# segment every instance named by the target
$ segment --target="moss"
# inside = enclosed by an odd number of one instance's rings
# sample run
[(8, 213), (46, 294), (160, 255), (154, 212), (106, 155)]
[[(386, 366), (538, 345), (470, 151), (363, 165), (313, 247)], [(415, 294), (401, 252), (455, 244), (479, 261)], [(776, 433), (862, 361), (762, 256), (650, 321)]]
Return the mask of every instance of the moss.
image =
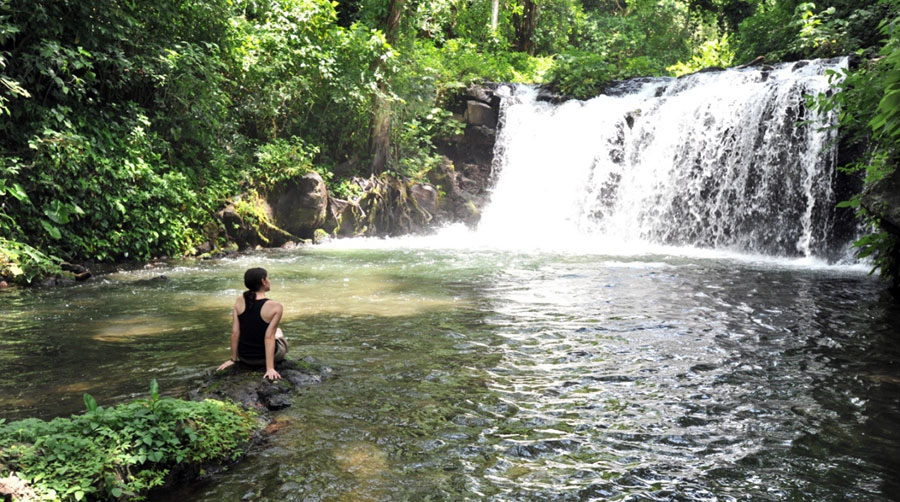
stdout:
[(324, 229), (319, 228), (315, 230), (313, 236), (313, 240), (314, 244), (320, 244), (328, 240), (330, 236)]

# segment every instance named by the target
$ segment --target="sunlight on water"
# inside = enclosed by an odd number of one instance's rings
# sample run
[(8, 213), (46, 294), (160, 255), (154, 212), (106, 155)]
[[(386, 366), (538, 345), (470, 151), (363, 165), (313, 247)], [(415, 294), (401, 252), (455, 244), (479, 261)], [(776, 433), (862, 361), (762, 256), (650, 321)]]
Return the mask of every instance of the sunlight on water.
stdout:
[(131, 343), (137, 338), (161, 336), (172, 334), (180, 330), (176, 319), (157, 316), (134, 316), (125, 318), (111, 318), (85, 323), (84, 330), (93, 333), (91, 337), (94, 341), (119, 343)]

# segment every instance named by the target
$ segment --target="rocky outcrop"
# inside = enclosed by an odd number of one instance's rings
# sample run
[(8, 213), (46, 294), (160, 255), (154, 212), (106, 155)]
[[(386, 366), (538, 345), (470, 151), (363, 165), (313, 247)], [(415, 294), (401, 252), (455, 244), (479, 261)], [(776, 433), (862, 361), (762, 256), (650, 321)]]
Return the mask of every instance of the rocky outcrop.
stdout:
[(496, 92), (497, 84), (470, 87), (456, 101), (450, 109), (466, 124), (463, 134), (452, 137), (439, 138), (436, 142), (438, 152), (444, 157), (441, 166), (429, 173), (429, 181), (446, 194), (438, 202), (435, 214), (439, 223), (461, 221), (471, 226), (476, 225), (480, 219), (480, 212), (488, 199), (488, 191), (492, 183), (493, 152), (499, 123), (501, 98)]
[(311, 239), (316, 229), (322, 228), (325, 223), (329, 198), (327, 188), (324, 181), (318, 173), (310, 172), (298, 180), (285, 183), (281, 185), (267, 195), (266, 199), (271, 208), (275, 225), (294, 235), (304, 239)]
[(276, 226), (272, 222), (272, 209), (265, 201), (257, 201), (255, 206), (257, 210), (250, 212), (239, 211), (235, 204), (230, 204), (217, 214), (223, 226), (224, 236), (227, 241), (234, 243), (241, 249), (253, 248), (258, 246), (267, 247), (279, 247), (289, 242), (296, 241), (297, 237)]
[(866, 188), (861, 197), (861, 203), (868, 213), (880, 217), (880, 225), (883, 230), (892, 236), (893, 244), (887, 253), (890, 257), (891, 269), (887, 272), (892, 278), (892, 289), (900, 292), (900, 171), (895, 171)]

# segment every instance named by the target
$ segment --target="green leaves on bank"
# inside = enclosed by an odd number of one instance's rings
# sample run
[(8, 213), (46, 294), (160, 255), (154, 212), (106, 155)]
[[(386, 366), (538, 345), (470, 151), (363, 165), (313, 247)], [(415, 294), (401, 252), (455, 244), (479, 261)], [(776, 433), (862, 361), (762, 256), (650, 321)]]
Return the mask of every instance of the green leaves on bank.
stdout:
[(158, 386), (153, 380), (150, 399), (140, 400), (106, 409), (99, 407), (91, 395), (85, 394), (86, 413), (68, 418), (57, 418), (47, 422), (35, 419), (0, 424), (0, 476), (14, 474), (28, 482), (42, 500), (79, 501), (86, 498), (92, 500), (141, 499), (149, 489), (162, 484), (167, 474), (178, 464), (187, 463), (197, 466), (203, 462), (235, 460), (242, 452), (256, 424), (254, 416), (233, 404), (210, 400), (195, 402), (160, 397)]

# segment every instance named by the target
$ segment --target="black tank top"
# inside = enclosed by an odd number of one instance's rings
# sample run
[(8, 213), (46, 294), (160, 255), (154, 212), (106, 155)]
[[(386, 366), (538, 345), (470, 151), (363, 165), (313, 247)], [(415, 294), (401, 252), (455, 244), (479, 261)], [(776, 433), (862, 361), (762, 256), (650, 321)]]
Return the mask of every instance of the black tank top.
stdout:
[(252, 305), (246, 307), (244, 312), (238, 315), (240, 334), (238, 346), (238, 357), (244, 359), (265, 359), (265, 347), (264, 343), (265, 333), (270, 323), (264, 321), (261, 316), (261, 309), (268, 299), (264, 298), (253, 302)]

